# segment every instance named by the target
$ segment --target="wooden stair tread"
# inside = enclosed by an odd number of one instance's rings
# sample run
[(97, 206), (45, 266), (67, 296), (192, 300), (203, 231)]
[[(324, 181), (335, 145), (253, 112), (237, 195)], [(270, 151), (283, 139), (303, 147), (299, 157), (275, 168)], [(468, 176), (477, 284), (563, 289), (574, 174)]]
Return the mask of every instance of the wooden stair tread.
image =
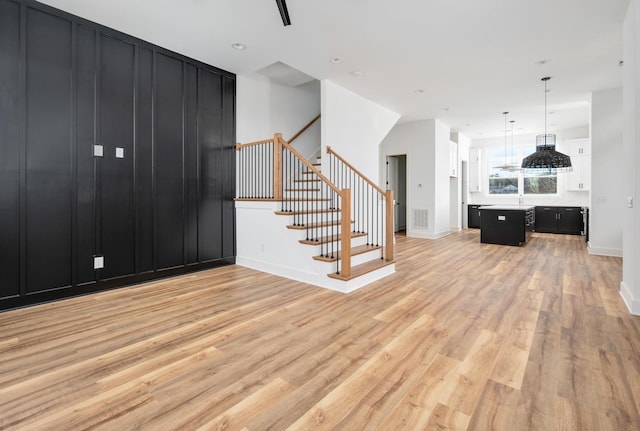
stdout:
[(285, 189), (285, 191), (290, 192), (318, 192), (321, 190), (318, 188), (305, 188), (297, 189), (293, 188), (295, 189)]
[(366, 274), (395, 263), (395, 260), (388, 261), (384, 259), (376, 259), (360, 265), (353, 266), (351, 269), (351, 277), (345, 277), (340, 274), (333, 273), (327, 274), (331, 278), (346, 281), (353, 279)]
[[(342, 221), (340, 220), (332, 220), (334, 221), (330, 221), (319, 223), (313, 223), (306, 225), (287, 225), (288, 230), (289, 229), (296, 230), (301, 230), (319, 228), (331, 226), (340, 226)], [(352, 219), (351, 224), (355, 223), (354, 219), (353, 221)]]
[(325, 201), (329, 201), (332, 199), (330, 198), (316, 198), (296, 197), (290, 197), (292, 198), (287, 198), (282, 200), (286, 202), (290, 202), (294, 201), (297, 202), (303, 201), (301, 202), (307, 201), (312, 202)]
[[(301, 240), (298, 241), (302, 244), (309, 245), (318, 245), (336, 241), (339, 241), (341, 238), (341, 234), (336, 235), (332, 235), (323, 237), (317, 239)], [(361, 232), (350, 232), (352, 238), (356, 238), (368, 235), (367, 233)]]
[(303, 179), (301, 180), (297, 179), (293, 181), (296, 182), (319, 182), (322, 180), (318, 179)]
[[(380, 246), (370, 245), (360, 245), (362, 246), (352, 247), (351, 250), (351, 256), (354, 256), (366, 253), (373, 250), (377, 250), (381, 248)], [(341, 257), (341, 251), (338, 251), (334, 257), (326, 256), (315, 256), (312, 258), (319, 261), (328, 262), (334, 262)]]
[(327, 213), (331, 213), (340, 212), (340, 210), (338, 209), (332, 208), (334, 209), (323, 209), (313, 210), (291, 211), (276, 211), (275, 214), (278, 215), (292, 216), (293, 215), (305, 215), (312, 214)]

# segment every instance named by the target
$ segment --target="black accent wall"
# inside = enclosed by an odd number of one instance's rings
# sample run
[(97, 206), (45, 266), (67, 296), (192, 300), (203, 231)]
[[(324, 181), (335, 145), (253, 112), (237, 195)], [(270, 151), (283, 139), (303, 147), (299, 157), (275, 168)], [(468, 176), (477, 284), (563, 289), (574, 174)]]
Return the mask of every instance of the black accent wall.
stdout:
[[(235, 262), (235, 75), (30, 0), (0, 0), (0, 310), (48, 301)], [(93, 269), (95, 256), (104, 256), (104, 269)], [(103, 146), (103, 157), (94, 156), (95, 145)]]

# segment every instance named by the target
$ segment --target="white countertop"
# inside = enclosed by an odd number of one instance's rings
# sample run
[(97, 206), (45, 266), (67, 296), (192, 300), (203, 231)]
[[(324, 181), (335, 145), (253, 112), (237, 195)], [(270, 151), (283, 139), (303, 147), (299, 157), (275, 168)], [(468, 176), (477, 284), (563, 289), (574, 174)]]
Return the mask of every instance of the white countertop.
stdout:
[(485, 209), (498, 210), (520, 210), (525, 211), (530, 210), (535, 208), (535, 205), (485, 205), (478, 208), (481, 210)]

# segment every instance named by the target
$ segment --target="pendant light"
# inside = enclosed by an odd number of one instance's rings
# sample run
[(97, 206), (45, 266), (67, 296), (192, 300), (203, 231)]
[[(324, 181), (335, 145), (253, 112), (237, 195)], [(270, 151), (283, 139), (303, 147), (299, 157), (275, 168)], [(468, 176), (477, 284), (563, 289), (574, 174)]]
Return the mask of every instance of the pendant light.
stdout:
[(513, 122), (514, 124), (515, 120), (510, 120), (511, 144), (511, 156), (510, 163), (508, 169), (508, 171), (512, 172), (519, 171), (521, 170), (520, 166), (514, 161), (513, 142), (513, 135), (514, 127)]
[(544, 131), (544, 135), (536, 135), (536, 151), (523, 159), (521, 166), (527, 173), (564, 172), (568, 172), (572, 171), (572, 167), (570, 157), (555, 150), (556, 138), (556, 134), (547, 134), (547, 83), (550, 77), (544, 77), (542, 80), (545, 86), (545, 91), (544, 112), (545, 116)]
[(510, 171), (512, 167), (512, 165), (508, 164), (507, 161), (507, 131), (508, 133), (507, 124), (507, 115), (510, 113), (506, 111), (504, 113), (503, 111), (504, 119), (504, 164), (495, 167), (503, 171)]

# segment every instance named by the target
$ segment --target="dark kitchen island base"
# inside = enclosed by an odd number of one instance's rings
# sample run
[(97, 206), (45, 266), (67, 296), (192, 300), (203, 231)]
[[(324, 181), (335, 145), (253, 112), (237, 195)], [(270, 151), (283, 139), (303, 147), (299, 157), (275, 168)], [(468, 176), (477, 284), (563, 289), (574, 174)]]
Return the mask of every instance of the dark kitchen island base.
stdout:
[(519, 246), (526, 243), (535, 227), (535, 206), (486, 206), (480, 207), (481, 215), (481, 243), (485, 243), (516, 246)]

